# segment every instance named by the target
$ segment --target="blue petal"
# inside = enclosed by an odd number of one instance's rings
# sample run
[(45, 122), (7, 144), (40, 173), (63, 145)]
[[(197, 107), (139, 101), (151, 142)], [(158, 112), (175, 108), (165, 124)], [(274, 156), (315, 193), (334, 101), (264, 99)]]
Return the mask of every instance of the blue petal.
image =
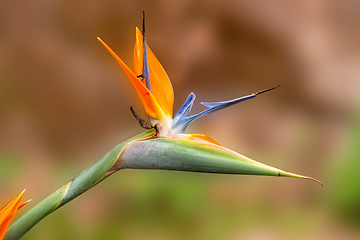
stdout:
[(206, 115), (219, 110), (230, 106), (235, 104), (249, 99), (253, 98), (258, 94), (253, 94), (239, 98), (227, 101), (210, 103), (200, 103), (203, 105), (209, 107), (208, 109), (201, 112), (197, 114), (181, 119), (178, 122), (179, 128), (181, 124), (181, 131), (185, 131), (186, 127), (193, 121), (198, 118)]
[(189, 123), (197, 118), (219, 110), (233, 105), (238, 103), (244, 101), (254, 98), (256, 96), (275, 89), (281, 86), (279, 84), (278, 86), (260, 91), (249, 95), (234, 99), (233, 100), (218, 102), (209, 103), (205, 102), (201, 102), (201, 104), (207, 107), (209, 107), (209, 109), (205, 110), (204, 111), (190, 117), (188, 117), (188, 119)]
[(216, 109), (213, 111), (216, 111), (230, 106), (235, 104), (252, 98), (256, 96), (258, 94), (253, 94), (249, 95), (242, 97), (227, 101), (217, 102), (210, 102), (212, 103), (205, 102), (201, 102), (201, 104), (209, 108), (211, 108)]
[(145, 30), (145, 13), (143, 10), (143, 24), (142, 28), (143, 44), (143, 65), (142, 74), (137, 77), (141, 77), (141, 81), (143, 81), (145, 78), (146, 87), (150, 92), (151, 90), (151, 86), (149, 70), (149, 66), (147, 54), (147, 48)]
[(151, 85), (150, 80), (149, 67), (147, 53), (147, 48), (145, 32), (145, 24), (143, 27), (143, 63), (142, 78), (143, 76), (146, 80), (146, 87), (147, 87), (150, 92), (151, 90)]
[(208, 114), (219, 110), (233, 105), (238, 103), (244, 101), (251, 99), (258, 95), (272, 90), (279, 87), (279, 86), (272, 88), (263, 90), (256, 93), (231, 100), (227, 101), (207, 103), (208, 102), (201, 102), (201, 104), (209, 108), (197, 114), (190, 116), (186, 116), (189, 112), (193, 103), (195, 96), (192, 92), (186, 101), (179, 111), (176, 115), (173, 122), (172, 127), (175, 130), (180, 133), (183, 133), (190, 122), (191, 122), (198, 118)]
[(188, 97), (184, 103), (175, 116), (172, 123), (172, 126), (175, 126), (178, 122), (181, 119), (186, 117), (190, 111), (191, 109), (196, 96), (194, 93), (190, 93)]

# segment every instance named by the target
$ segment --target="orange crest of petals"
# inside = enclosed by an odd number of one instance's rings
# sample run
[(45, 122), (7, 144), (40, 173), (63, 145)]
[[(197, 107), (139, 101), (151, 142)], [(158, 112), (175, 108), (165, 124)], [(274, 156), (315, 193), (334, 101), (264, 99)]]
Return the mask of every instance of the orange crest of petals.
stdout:
[[(174, 98), (174, 94), (172, 86), (169, 78), (166, 72), (162, 66), (149, 47), (147, 45), (147, 52), (149, 69), (150, 77), (151, 88), (151, 92), (163, 111), (166, 116), (172, 117)], [(134, 50), (134, 71), (135, 75), (142, 75), (143, 65), (143, 35), (137, 27), (136, 30), (136, 38)]]
[(159, 119), (160, 120), (164, 118), (164, 113), (153, 95), (139, 79), (128, 67), (112, 50), (108, 45), (99, 38), (98, 39), (109, 52), (117, 61), (123, 69), (130, 80), (138, 95), (143, 104), (145, 110), (148, 116), (155, 119)]
[(15, 215), (17, 211), (18, 210), (29, 202), (29, 201), (22, 203), (21, 203), (25, 190), (22, 193), (10, 202), (0, 210), (0, 240), (2, 240), (4, 237)]

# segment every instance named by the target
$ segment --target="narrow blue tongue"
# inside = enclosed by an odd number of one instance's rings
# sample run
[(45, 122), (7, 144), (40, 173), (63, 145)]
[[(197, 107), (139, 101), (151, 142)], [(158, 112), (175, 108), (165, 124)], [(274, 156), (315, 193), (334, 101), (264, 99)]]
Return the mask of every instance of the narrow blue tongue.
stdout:
[(226, 101), (216, 102), (207, 103), (209, 102), (201, 102), (201, 104), (209, 108), (197, 114), (191, 116), (187, 116), (193, 104), (195, 98), (195, 94), (191, 93), (174, 118), (172, 128), (174, 129), (176, 128), (180, 130), (180, 132), (184, 132), (189, 123), (193, 121), (198, 118), (217, 111), (228, 107), (241, 102), (251, 99), (258, 95), (275, 89), (281, 85), (273, 88), (266, 89), (246, 96)]
[(151, 91), (151, 85), (150, 80), (149, 67), (147, 53), (147, 48), (145, 32), (145, 13), (143, 10), (143, 25), (142, 29), (143, 41), (143, 64), (142, 77), (145, 78), (146, 82), (146, 86), (149, 91)]

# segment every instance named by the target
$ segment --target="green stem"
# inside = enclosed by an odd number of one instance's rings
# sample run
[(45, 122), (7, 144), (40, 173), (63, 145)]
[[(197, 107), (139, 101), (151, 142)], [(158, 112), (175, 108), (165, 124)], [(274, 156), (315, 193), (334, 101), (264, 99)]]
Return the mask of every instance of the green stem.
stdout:
[(118, 157), (127, 144), (132, 141), (146, 139), (154, 135), (155, 131), (152, 129), (129, 139), (118, 145), (100, 159), (94, 164), (56, 191), (36, 205), (16, 220), (9, 228), (4, 240), (15, 240), (19, 239), (41, 220), (49, 214), (85, 192), (98, 183), (106, 178), (114, 172), (111, 169), (118, 159)]

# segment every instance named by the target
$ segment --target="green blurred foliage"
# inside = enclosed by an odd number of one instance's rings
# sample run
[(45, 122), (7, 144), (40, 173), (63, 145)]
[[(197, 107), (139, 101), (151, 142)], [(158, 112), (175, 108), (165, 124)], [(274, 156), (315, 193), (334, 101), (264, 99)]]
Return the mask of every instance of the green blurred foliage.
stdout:
[(328, 197), (330, 202), (338, 216), (347, 221), (355, 225), (360, 226), (360, 118), (359, 116), (349, 125), (350, 135), (348, 148), (348, 153), (337, 161), (332, 170), (332, 174), (333, 178), (331, 180), (333, 187)]

